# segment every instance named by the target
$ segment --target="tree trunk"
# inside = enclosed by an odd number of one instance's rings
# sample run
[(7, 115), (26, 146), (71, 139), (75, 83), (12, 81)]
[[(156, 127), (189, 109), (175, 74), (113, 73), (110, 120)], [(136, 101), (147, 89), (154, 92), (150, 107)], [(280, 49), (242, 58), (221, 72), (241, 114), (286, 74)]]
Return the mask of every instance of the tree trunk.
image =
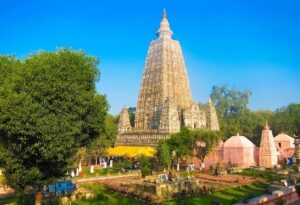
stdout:
[(39, 192), (36, 192), (35, 199), (35, 205), (42, 205), (42, 203), (43, 193), (41, 191), (37, 191)]

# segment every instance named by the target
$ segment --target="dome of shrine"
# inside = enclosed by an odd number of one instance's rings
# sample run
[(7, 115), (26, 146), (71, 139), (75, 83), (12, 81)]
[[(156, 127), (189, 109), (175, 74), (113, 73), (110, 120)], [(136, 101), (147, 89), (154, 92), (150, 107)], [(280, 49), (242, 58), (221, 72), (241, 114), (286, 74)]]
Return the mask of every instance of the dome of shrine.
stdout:
[(256, 147), (255, 144), (252, 143), (249, 139), (244, 136), (239, 136), (239, 134), (236, 135), (238, 136), (233, 136), (228, 139), (224, 144), (224, 148), (254, 148)]
[(280, 134), (278, 134), (275, 138), (274, 136), (274, 141), (281, 142), (290, 142), (291, 145), (295, 144), (294, 143), (294, 138), (293, 138), (286, 134), (282, 133)]

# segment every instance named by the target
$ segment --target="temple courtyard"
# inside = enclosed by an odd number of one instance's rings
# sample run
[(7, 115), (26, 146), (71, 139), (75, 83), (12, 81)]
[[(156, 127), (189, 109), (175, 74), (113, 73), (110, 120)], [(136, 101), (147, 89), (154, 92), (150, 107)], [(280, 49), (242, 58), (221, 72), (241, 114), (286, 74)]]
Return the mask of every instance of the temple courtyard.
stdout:
[[(72, 180), (77, 186), (76, 190), (70, 195), (60, 198), (44, 198), (44, 203), (49, 204), (55, 204), (59, 203), (64, 204), (122, 204), (126, 205), (129, 204), (135, 205), (152, 203), (165, 205), (186, 204), (201, 204), (205, 205), (218, 204), (226, 205), (233, 204), (264, 204), (262, 200), (272, 196), (275, 203), (278, 199), (283, 198), (286, 203), (287, 199), (295, 201), (299, 198), (295, 191), (284, 186), (283, 180), (288, 177), (281, 168), (275, 171), (271, 169), (263, 170), (258, 168), (240, 169), (235, 170), (238, 173), (220, 175), (216, 175), (210, 171), (203, 172), (198, 170), (190, 171), (179, 171), (181, 172), (172, 171), (168, 174), (163, 172), (143, 177), (139, 170), (121, 173), (112, 168), (102, 169), (104, 168), (96, 168), (94, 173), (89, 173), (89, 167), (82, 167), (82, 174), (76, 177)], [(0, 202), (4, 203), (19, 204), (21, 199), (29, 204), (33, 203), (32, 198), (26, 198), (20, 199), (10, 192), (5, 198), (2, 194), (0, 198)], [(278, 190), (282, 190), (280, 195), (277, 194)]]

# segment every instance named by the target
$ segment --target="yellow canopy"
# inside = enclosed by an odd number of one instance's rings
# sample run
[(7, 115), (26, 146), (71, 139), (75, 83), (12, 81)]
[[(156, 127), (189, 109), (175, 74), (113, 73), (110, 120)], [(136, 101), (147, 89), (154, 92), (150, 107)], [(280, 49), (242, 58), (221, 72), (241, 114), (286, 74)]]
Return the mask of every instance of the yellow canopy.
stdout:
[(156, 154), (156, 150), (155, 149), (151, 147), (133, 146), (118, 146), (114, 148), (111, 148), (107, 149), (107, 152), (109, 156), (127, 156), (131, 158), (136, 157), (143, 155), (145, 156), (152, 157)]

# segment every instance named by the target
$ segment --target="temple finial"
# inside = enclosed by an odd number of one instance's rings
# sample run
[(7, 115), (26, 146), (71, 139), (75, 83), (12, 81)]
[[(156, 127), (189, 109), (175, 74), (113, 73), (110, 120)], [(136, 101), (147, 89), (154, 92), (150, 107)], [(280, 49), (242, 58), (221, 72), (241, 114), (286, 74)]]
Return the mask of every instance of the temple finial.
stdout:
[(264, 129), (267, 130), (269, 129), (268, 121), (266, 121)]
[(169, 23), (167, 19), (166, 11), (167, 10), (163, 9), (162, 20), (161, 18), (160, 26), (157, 32), (156, 31), (156, 35), (161, 39), (162, 38), (166, 38), (171, 39), (171, 37), (173, 33), (171, 29), (170, 28)]
[(166, 10), (164, 7), (163, 11), (162, 18), (166, 18), (167, 17)]

